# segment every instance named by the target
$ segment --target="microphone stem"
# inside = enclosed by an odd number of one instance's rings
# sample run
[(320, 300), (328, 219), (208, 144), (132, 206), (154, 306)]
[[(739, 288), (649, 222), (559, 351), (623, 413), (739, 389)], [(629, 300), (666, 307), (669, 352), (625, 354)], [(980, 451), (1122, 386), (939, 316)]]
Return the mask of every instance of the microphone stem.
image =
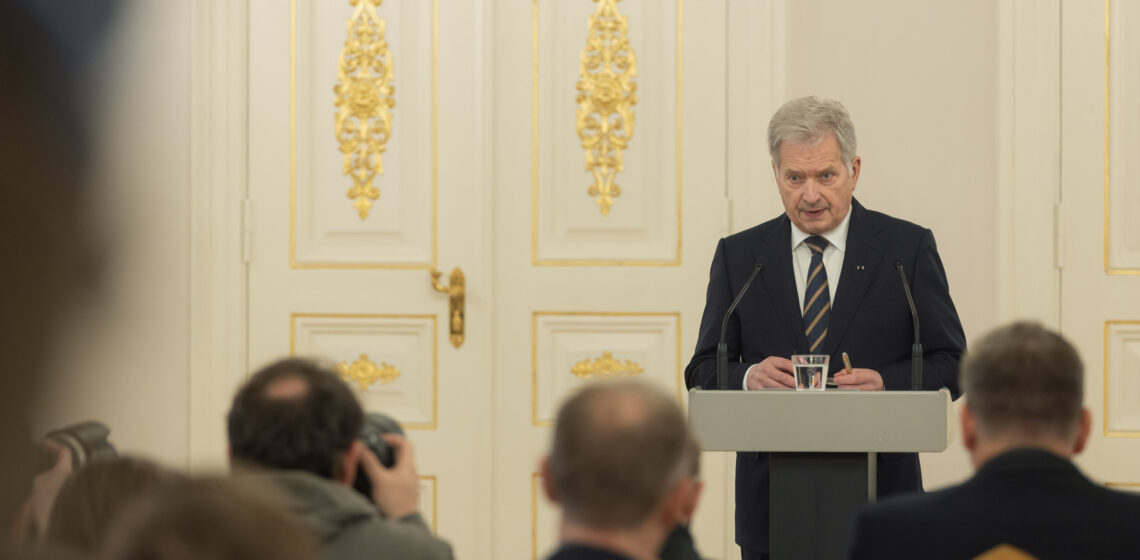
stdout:
[(727, 355), (727, 346), (726, 339), (727, 327), (730, 317), (755, 278), (764, 265), (763, 260), (757, 262), (751, 274), (727, 310), (722, 321), (720, 336), (717, 347), (717, 389), (722, 390), (728, 390)]

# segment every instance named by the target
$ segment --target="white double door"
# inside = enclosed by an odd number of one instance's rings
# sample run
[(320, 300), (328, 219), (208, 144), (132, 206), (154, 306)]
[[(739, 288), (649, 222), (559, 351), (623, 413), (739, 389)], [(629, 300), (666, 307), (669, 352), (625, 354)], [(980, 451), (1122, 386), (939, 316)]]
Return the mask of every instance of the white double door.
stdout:
[[(606, 1), (362, 0), (358, 9), (345, 0), (250, 1), (249, 80), (249, 359), (252, 369), (287, 354), (318, 356), (338, 363), (366, 408), (396, 416), (415, 445), (424, 514), (439, 534), (452, 542), (460, 558), (526, 558), (543, 555), (556, 542), (554, 511), (537, 492), (537, 464), (549, 441), (553, 415), (561, 398), (583, 382), (614, 375), (638, 376), (684, 397), (681, 373), (695, 342), (712, 248), (725, 227), (724, 1), (681, 14), (682, 1), (626, 0), (618, 4), (636, 62), (636, 90), (582, 74), (590, 17)], [(616, 181), (623, 191), (606, 211), (587, 191), (593, 181), (582, 140), (579, 111), (609, 114), (613, 84), (632, 131)], [(712, 456), (706, 466), (710, 483), (695, 529), (707, 552), (721, 556), (730, 534), (724, 457)], [(450, 295), (434, 290), (428, 271), (439, 268), (443, 285), (457, 266), (465, 277), (462, 309), (453, 308)], [(378, 197), (348, 195), (354, 178), (377, 187)], [(579, 80), (587, 84), (586, 101), (579, 100)]]

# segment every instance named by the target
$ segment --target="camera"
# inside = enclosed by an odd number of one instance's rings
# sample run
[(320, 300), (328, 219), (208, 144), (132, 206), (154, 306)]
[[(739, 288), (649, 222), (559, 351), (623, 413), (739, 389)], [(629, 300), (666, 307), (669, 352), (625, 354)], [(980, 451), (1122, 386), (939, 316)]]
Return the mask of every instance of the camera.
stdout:
[[(385, 434), (404, 434), (398, 423), (392, 418), (386, 415), (372, 412), (365, 415), (363, 426), (359, 439), (367, 449), (376, 455), (382, 465), (386, 468), (391, 468), (395, 463), (395, 453), (393, 448), (381, 438)], [(358, 469), (352, 487), (372, 502), (372, 486), (371, 481), (363, 469)]]
[[(50, 431), (43, 439), (55, 443), (69, 450), (71, 454), (73, 471), (91, 461), (109, 458), (114, 458), (118, 456), (116, 449), (108, 440), (110, 429), (104, 424), (97, 421), (86, 421)], [(47, 470), (55, 463), (55, 458), (47, 451), (40, 459), (41, 466), (40, 471)]]

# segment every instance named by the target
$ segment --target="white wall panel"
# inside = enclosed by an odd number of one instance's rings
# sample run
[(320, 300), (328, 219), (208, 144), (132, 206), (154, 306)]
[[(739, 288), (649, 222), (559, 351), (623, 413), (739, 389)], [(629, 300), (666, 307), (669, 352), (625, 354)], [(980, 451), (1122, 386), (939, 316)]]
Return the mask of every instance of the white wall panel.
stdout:
[(624, 168), (615, 179), (621, 190), (607, 216), (587, 191), (594, 178), (586, 168), (584, 151), (576, 127), (577, 97), (581, 54), (587, 43), (589, 17), (599, 5), (594, 2), (536, 1), (534, 41), (534, 113), (533, 162), (533, 259), (536, 264), (678, 264), (680, 256), (680, 232), (678, 163), (680, 156), (678, 107), (680, 34), (678, 11), (680, 3), (653, 0), (630, 0), (618, 3), (618, 10), (627, 18), (629, 41), (636, 57), (636, 96), (633, 131), (628, 147), (623, 152)]
[(434, 533), (438, 533), (438, 520), (437, 516), (438, 492), (438, 478), (434, 475), (420, 475), (419, 494), (419, 512)]
[(1110, 2), (1107, 65), (1107, 90), (1108, 112), (1106, 116), (1106, 138), (1108, 142), (1108, 158), (1106, 162), (1106, 268), (1111, 272), (1140, 273), (1140, 220), (1135, 219), (1136, 209), (1140, 209), (1140, 159), (1134, 156), (1140, 152), (1140, 81), (1140, 35), (1134, 32), (1140, 25), (1140, 3), (1125, 1)]
[(1140, 355), (1140, 322), (1123, 322), (1111, 321), (1105, 324), (1105, 345), (1104, 394), (1105, 406), (1103, 423), (1106, 436), (1123, 436), (1140, 437)]
[(356, 382), (349, 381), (366, 411), (380, 411), (392, 416), (406, 429), (434, 429), (436, 425), (437, 376), (436, 367), (437, 336), (436, 317), (432, 315), (372, 315), (294, 314), (291, 318), (292, 354), (328, 359), (350, 365), (365, 356), (378, 367), (393, 366), (400, 374), (390, 381), (378, 381), (363, 388)]
[[(559, 405), (574, 390), (596, 379), (619, 377), (635, 377), (658, 385), (681, 396), (680, 313), (657, 314), (623, 313), (598, 314), (582, 313), (554, 313), (536, 312), (533, 319), (533, 424), (540, 426), (552, 425)], [(582, 371), (599, 368), (600, 373), (591, 375)], [(611, 374), (607, 365), (616, 366)], [(579, 373), (572, 371), (580, 364)]]
[(382, 157), (383, 171), (372, 183), (381, 191), (367, 218), (362, 220), (347, 193), (354, 183), (345, 173), (345, 163), (334, 132), (336, 111), (333, 86), (337, 83), (339, 57), (347, 36), (346, 22), (354, 12), (348, 2), (320, 2), (313, 0), (297, 0), (295, 25), (293, 134), (295, 143), (293, 160), (293, 265), (299, 267), (396, 267), (429, 268), (435, 261), (435, 65), (434, 20), (431, 2), (390, 0), (377, 7), (377, 15), (386, 21), (386, 41), (392, 57), (394, 98), (391, 134)]

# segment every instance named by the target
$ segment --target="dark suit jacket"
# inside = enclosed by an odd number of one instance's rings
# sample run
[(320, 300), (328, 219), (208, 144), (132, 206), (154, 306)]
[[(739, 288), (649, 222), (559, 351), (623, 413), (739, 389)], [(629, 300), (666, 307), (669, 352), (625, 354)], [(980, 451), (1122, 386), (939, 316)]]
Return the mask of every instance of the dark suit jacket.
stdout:
[(680, 525), (668, 534), (659, 556), (659, 560), (700, 560), (701, 558), (695, 547), (695, 542), (687, 525)]
[(991, 459), (969, 480), (962, 485), (924, 495), (901, 496), (867, 506), (858, 518), (851, 558), (918, 558), (931, 559), (972, 558), (1002, 543), (1013, 545), (1041, 559), (1140, 559), (1140, 495), (1113, 491), (1091, 482), (1083, 476), (1072, 462), (1046, 451), (1037, 449), (1018, 449)]
[[(833, 371), (842, 365), (840, 354), (846, 350), (855, 366), (879, 371), (887, 390), (910, 389), (910, 355), (913, 338), (912, 318), (894, 262), (901, 260), (908, 277), (919, 316), (924, 354), (924, 389), (949, 388), (954, 398), (958, 397), (958, 363), (965, 346), (965, 337), (950, 295), (946, 276), (930, 230), (865, 208), (853, 201), (843, 264), (821, 353), (829, 354)], [(729, 389), (741, 389), (746, 369), (770, 356), (786, 357), (808, 351), (792, 264), (790, 219), (782, 216), (721, 240), (715, 251), (696, 351), (685, 372), (687, 387), (716, 388), (716, 349), (722, 317), (759, 259), (766, 264), (728, 323)], [(736, 542), (746, 549), (768, 551), (768, 453), (738, 453), (736, 475)], [(878, 495), (922, 490), (917, 454), (879, 454)]]
[(627, 557), (614, 552), (590, 546), (577, 544), (566, 544), (561, 547), (551, 556), (546, 560), (632, 560)]

